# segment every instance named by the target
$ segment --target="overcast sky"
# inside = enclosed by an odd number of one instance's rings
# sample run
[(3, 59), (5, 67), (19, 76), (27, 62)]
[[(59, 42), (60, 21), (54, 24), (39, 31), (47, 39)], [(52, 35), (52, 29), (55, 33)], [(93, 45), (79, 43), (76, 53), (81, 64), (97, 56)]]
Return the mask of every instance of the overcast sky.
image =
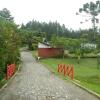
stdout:
[(43, 23), (43, 21), (47, 22), (52, 21), (56, 21), (56, 20), (61, 24), (65, 24), (67, 28), (71, 28), (76, 30), (77, 29), (81, 28), (82, 29), (89, 28), (93, 25), (91, 25), (91, 21), (87, 22), (83, 23), (85, 24), (80, 24), (80, 22), (86, 20), (84, 19), (89, 19), (86, 17), (78, 16), (77, 17), (75, 13), (79, 10), (79, 8), (83, 6), (83, 4), (91, 1), (97, 1), (95, 0), (0, 0), (0, 10), (4, 8), (6, 8), (11, 11), (11, 15), (14, 16), (15, 20), (16, 23), (19, 24), (23, 23), (25, 24), (29, 21), (33, 19), (34, 19), (41, 22), (42, 21)]

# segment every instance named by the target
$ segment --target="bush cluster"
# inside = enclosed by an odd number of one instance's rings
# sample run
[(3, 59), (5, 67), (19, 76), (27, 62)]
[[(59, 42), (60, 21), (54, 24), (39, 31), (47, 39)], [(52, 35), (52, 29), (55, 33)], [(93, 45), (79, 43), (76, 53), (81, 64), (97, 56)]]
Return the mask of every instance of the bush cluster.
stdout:
[(10, 21), (6, 20), (5, 19), (0, 17), (0, 80), (5, 76), (6, 72), (7, 65), (14, 63), (15, 63), (15, 64), (19, 62), (20, 58), (19, 47), (19, 43), (20, 43), (18, 34), (17, 33), (17, 27), (15, 23)]

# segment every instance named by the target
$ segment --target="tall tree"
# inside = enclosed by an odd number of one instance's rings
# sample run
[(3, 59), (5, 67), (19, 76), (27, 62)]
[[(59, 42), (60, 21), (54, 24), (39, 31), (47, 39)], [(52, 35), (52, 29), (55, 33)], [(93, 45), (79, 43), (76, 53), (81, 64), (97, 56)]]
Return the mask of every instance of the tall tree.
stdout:
[(7, 20), (12, 21), (13, 21), (14, 18), (11, 16), (10, 12), (7, 8), (3, 8), (5, 9), (0, 10), (0, 17), (1, 17)]
[(94, 37), (94, 41), (95, 41), (96, 35), (96, 23), (100, 22), (98, 21), (100, 20), (96, 17), (99, 15), (100, 11), (100, 1), (96, 1), (96, 3), (92, 2), (84, 4), (83, 3), (83, 7), (79, 9), (80, 14), (81, 13), (84, 12), (91, 17), (91, 21), (93, 25), (94, 32), (94, 36), (92, 37)]
[[(14, 63), (18, 63), (20, 55), (19, 52), (19, 46), (20, 42), (18, 32), (17, 34), (18, 30), (17, 25), (13, 22), (11, 22), (13, 21), (7, 18), (8, 14), (7, 12), (7, 16), (5, 12), (5, 17), (3, 17), (3, 12), (1, 17), (1, 15), (0, 16), (0, 81), (3, 77), (4, 79), (5, 72), (6, 74), (6, 69), (7, 65)], [(1, 11), (0, 13), (1, 14)]]

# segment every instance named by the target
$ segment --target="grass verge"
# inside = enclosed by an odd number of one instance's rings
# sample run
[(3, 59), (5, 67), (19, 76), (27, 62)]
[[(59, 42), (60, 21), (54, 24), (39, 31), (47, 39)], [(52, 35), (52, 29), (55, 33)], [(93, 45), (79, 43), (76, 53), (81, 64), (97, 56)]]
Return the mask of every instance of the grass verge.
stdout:
[[(74, 69), (75, 77), (73, 77), (77, 80), (79, 80), (79, 84), (80, 84), (93, 91), (99, 94), (100, 94), (100, 69), (97, 69), (97, 63), (96, 58), (87, 58), (81, 59), (81, 60), (80, 64), (75, 63), (77, 62), (76, 59), (72, 58), (64, 59), (50, 58), (46, 58), (48, 59), (44, 59), (40, 60), (40, 62), (50, 69), (50, 70), (57, 75), (59, 74), (57, 71), (57, 65), (61, 63), (62, 64), (72, 64), (74, 65)], [(67, 79), (69, 77), (64, 77), (62, 74), (63, 79)]]
[[(68, 79), (68, 77), (64, 77), (62, 73), (62, 75), (59, 75), (58, 71), (57, 73), (57, 65), (60, 64), (70, 64), (72, 65), (73, 63), (74, 67), (74, 77), (77, 81), (78, 79), (77, 83), (99, 94), (100, 94), (100, 69), (97, 69), (97, 58), (83, 58), (80, 60), (80, 64), (77, 64), (77, 59), (75, 58), (64, 58), (66, 59), (58, 58), (47, 58), (45, 59), (41, 59), (40, 62), (41, 63), (43, 64), (51, 71), (56, 75), (58, 75), (64, 79), (66, 79), (64, 80)], [(37, 57), (35, 56), (37, 56), (37, 52), (35, 51), (32, 52), (33, 56)]]

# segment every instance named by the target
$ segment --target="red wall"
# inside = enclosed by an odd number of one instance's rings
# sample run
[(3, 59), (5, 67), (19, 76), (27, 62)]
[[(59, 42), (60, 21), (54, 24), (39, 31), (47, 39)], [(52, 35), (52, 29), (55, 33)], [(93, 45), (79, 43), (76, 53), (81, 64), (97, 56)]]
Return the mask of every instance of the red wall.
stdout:
[(38, 48), (38, 57), (52, 57), (61, 56), (63, 53), (63, 49), (61, 48)]

